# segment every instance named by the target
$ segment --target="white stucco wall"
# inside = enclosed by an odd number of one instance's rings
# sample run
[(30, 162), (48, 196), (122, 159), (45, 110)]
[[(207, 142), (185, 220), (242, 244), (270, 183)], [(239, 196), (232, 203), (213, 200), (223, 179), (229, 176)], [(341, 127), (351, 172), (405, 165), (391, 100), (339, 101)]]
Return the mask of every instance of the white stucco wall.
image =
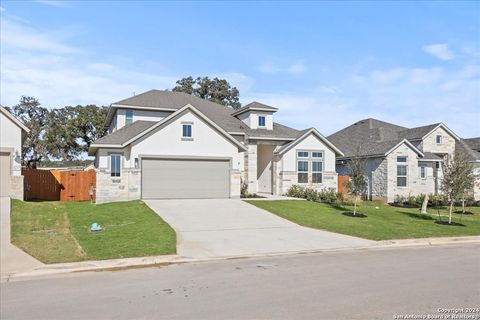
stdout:
[[(232, 169), (239, 170), (243, 167), (243, 153), (238, 152), (238, 147), (234, 145), (222, 135), (197, 116), (190, 112), (188, 112), (171, 123), (147, 137), (133, 143), (131, 149), (131, 158), (133, 159), (141, 155), (165, 155), (227, 157), (232, 158)], [(182, 122), (192, 122), (192, 141), (182, 141)]]
[[(238, 116), (239, 119), (252, 129), (263, 129), (272, 130), (273, 128), (273, 114), (268, 112), (252, 111), (248, 112), (246, 112)], [(258, 117), (260, 116), (265, 116), (265, 127), (259, 127), (258, 124)]]
[(12, 175), (17, 176), (21, 176), (21, 165), (22, 143), (22, 129), (14, 123), (2, 113), (0, 111), (0, 150), (3, 152), (10, 152), (11, 154), (12, 172), (11, 170)]
[[(238, 147), (200, 118), (193, 113), (188, 112), (162, 128), (151, 133), (123, 149), (99, 149), (97, 153), (98, 164), (97, 177), (97, 203), (105, 202), (138, 199), (141, 194), (141, 168), (135, 168), (135, 158), (138, 158), (139, 167), (141, 165), (141, 155), (208, 157), (223, 157), (232, 159), (231, 182), (231, 197), (240, 197), (240, 179), (243, 174), (244, 162), (244, 152), (239, 152)], [(110, 177), (109, 153), (123, 153), (122, 162), (122, 172), (120, 177)], [(192, 124), (192, 140), (182, 139), (182, 126), (184, 122)], [(208, 180), (204, 183), (208, 188)]]
[[(171, 114), (171, 112), (159, 111), (145, 110), (133, 109), (133, 122), (141, 120), (146, 121), (159, 121)], [(119, 109), (118, 108), (113, 120), (112, 118), (112, 123), (116, 130), (117, 130), (125, 126), (125, 114), (127, 109)]]

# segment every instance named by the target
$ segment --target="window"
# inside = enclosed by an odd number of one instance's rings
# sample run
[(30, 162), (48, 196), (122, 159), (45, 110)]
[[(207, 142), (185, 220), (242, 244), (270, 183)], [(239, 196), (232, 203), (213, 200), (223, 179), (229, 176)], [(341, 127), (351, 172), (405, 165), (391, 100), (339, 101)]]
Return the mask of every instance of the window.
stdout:
[(406, 187), (407, 185), (407, 166), (403, 165), (398, 165), (397, 168), (397, 186), (400, 187)]
[(407, 162), (407, 157), (405, 156), (397, 156), (397, 162)]
[(120, 177), (121, 173), (121, 155), (119, 154), (111, 154), (110, 157), (110, 164), (111, 176), (114, 177)]
[(308, 161), (298, 161), (297, 163), (298, 179), (298, 183), (308, 183)]
[(442, 136), (441, 135), (437, 135), (436, 138), (436, 142), (437, 144), (441, 144), (442, 142)]
[(133, 121), (133, 110), (126, 110), (125, 117), (125, 124), (127, 125), (132, 123)]
[(192, 137), (192, 125), (190, 124), (183, 124), (182, 127), (182, 133), (183, 137), (189, 138)]
[(258, 126), (263, 127), (267, 126), (266, 125), (266, 120), (265, 116), (258, 116)]
[(322, 183), (322, 179), (323, 163), (320, 161), (313, 161), (311, 162), (312, 166), (312, 183)]
[(139, 167), (139, 158), (134, 158), (134, 166), (137, 170)]
[(426, 166), (423, 165), (419, 167), (420, 169), (420, 178), (425, 179), (426, 177)]
[[(297, 151), (297, 165), (298, 183), (323, 183), (323, 151)], [(311, 172), (311, 181), (309, 181), (309, 175)]]

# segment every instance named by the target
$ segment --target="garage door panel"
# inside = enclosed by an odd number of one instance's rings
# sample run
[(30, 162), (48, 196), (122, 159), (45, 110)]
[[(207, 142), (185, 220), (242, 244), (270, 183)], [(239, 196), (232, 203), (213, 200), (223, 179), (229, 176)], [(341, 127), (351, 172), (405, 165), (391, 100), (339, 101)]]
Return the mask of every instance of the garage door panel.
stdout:
[(229, 193), (230, 177), (229, 173), (230, 161), (204, 160), (196, 160), (150, 159), (142, 159), (142, 198), (147, 199), (191, 198), (229, 198)]

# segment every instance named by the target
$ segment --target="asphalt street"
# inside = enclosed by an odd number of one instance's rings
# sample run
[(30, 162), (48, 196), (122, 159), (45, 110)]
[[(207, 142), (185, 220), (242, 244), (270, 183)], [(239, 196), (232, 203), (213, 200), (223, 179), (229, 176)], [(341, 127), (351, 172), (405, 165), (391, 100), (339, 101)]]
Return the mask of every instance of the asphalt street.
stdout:
[[(217, 261), (118, 271), (72, 274), (43, 279), (9, 282), (0, 284), (1, 319), (255, 319), (398, 319), (406, 315), (445, 315), (453, 312), (452, 308), (480, 308), (480, 246), (476, 244), (382, 249), (356, 250), (350, 251)], [(479, 320), (479, 314), (463, 312), (457, 314), (474, 316)]]

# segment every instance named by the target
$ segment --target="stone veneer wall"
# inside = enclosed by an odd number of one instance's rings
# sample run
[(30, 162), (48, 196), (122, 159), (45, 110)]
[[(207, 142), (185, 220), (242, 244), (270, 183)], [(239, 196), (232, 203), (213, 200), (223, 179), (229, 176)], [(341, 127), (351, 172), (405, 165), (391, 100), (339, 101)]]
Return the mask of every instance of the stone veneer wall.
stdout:
[(141, 176), (140, 169), (130, 169), (122, 168), (121, 177), (111, 177), (109, 169), (102, 169), (96, 169), (96, 204), (117, 201), (123, 201), (136, 200), (141, 198)]
[[(297, 172), (293, 171), (280, 171), (278, 177), (279, 175), (279, 194), (285, 194), (291, 186), (297, 184), (303, 187), (311, 188), (319, 191), (322, 190), (328, 190), (332, 189), (336, 191), (338, 186), (337, 183), (338, 174), (334, 172), (323, 172), (323, 182), (320, 184), (307, 183), (305, 184), (298, 184), (298, 177)], [(309, 172), (309, 181), (311, 181), (311, 175)]]
[(24, 177), (22, 176), (11, 176), (10, 192), (10, 196), (13, 200), (14, 199), (24, 200)]

